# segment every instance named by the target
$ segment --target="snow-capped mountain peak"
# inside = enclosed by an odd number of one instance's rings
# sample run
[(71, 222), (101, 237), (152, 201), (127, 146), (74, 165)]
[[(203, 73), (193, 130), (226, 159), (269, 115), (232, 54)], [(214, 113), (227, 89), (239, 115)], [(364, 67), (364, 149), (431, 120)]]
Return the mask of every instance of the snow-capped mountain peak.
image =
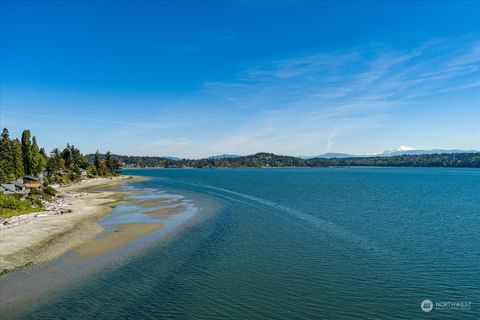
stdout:
[(400, 147), (395, 150), (396, 151), (411, 151), (415, 150), (415, 148), (410, 146), (402, 145)]

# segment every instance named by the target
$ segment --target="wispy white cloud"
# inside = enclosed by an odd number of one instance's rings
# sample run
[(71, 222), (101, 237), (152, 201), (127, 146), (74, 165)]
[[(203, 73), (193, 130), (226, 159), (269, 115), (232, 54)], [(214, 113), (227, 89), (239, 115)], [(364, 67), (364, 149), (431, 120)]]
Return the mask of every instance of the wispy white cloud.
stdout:
[(212, 142), (209, 149), (240, 153), (249, 153), (263, 150), (301, 154), (312, 150), (329, 151), (335, 149), (335, 140), (339, 137), (375, 127), (387, 118), (392, 110), (404, 107), (413, 99), (434, 95), (439, 93), (465, 90), (477, 87), (480, 79), (480, 43), (462, 43), (458, 48), (445, 41), (435, 40), (403, 53), (386, 47), (357, 49), (342, 53), (322, 54), (308, 54), (256, 65), (241, 73), (235, 81), (207, 83), (203, 91), (218, 103), (230, 104), (237, 107), (255, 111), (235, 128), (226, 132), (226, 136)]
[[(461, 39), (456, 42), (435, 39), (410, 50), (399, 50), (377, 44), (339, 52), (323, 53), (301, 53), (287, 57), (256, 63), (245, 68), (229, 81), (206, 81), (198, 92), (168, 101), (135, 97), (130, 99), (104, 100), (84, 99), (89, 105), (97, 102), (100, 109), (106, 103), (119, 105), (121, 110), (131, 110), (130, 114), (116, 119), (116, 114), (75, 117), (60, 113), (54, 114), (31, 113), (24, 115), (18, 106), (2, 110), (0, 116), (34, 119), (39, 122), (54, 122), (83, 121), (100, 125), (91, 127), (99, 141), (90, 142), (92, 151), (106, 144), (115, 152), (132, 154), (175, 155), (186, 157), (198, 157), (224, 153), (247, 154), (263, 151), (285, 154), (308, 155), (331, 151), (358, 152), (376, 152), (384, 150), (368, 150), (354, 144), (367, 144), (377, 128), (383, 128), (383, 136), (389, 131), (384, 124), (403, 120), (394, 118), (397, 111), (403, 110), (403, 117), (412, 111), (410, 105), (420, 108), (428, 107), (428, 99), (437, 95), (460, 93), (480, 87), (480, 42)], [(454, 135), (473, 142), (475, 135), (459, 132)], [(447, 139), (450, 133), (439, 139), (457, 142), (461, 139)], [(143, 112), (143, 116), (137, 115), (137, 109)], [(411, 142), (391, 142), (397, 145)], [(465, 128), (466, 132), (472, 132), (472, 128)], [(427, 102), (417, 103), (420, 98)], [(374, 140), (385, 137), (373, 136)], [(82, 143), (80, 138), (75, 143)]]

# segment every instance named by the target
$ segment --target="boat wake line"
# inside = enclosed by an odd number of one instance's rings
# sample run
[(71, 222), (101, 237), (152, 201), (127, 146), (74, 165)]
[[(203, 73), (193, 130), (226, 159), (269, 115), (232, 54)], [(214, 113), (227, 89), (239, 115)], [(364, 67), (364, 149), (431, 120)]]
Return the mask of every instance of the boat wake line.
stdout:
[[(258, 197), (226, 189), (220, 188), (205, 184), (201, 184), (200, 187), (218, 191), (213, 194), (223, 198), (249, 205), (249, 204), (244, 201), (223, 195), (217, 192), (225, 193), (249, 200), (254, 202), (280, 211), (288, 214), (305, 222), (319, 230), (325, 232), (350, 243), (354, 244), (367, 252), (368, 252), (381, 256), (386, 256), (397, 255), (391, 250), (383, 247), (374, 241), (363, 236), (359, 235), (336, 224), (326, 220), (287, 206), (282, 205), (275, 202)], [(258, 205), (251, 205), (252, 207), (258, 208)]]

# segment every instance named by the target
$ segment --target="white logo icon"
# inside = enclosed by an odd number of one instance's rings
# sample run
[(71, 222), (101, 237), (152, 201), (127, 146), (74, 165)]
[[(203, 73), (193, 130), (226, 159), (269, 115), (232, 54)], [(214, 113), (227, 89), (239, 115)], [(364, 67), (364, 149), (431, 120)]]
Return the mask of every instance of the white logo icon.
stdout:
[(424, 312), (428, 312), (432, 311), (433, 307), (433, 304), (431, 300), (427, 299), (421, 302), (421, 308)]

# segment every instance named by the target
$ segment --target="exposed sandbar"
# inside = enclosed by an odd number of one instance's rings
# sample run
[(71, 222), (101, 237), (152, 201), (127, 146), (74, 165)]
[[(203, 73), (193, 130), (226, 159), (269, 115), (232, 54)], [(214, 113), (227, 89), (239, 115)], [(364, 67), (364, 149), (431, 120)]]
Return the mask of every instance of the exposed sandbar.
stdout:
[(76, 255), (72, 260), (82, 259), (106, 253), (127, 243), (135, 239), (145, 235), (161, 228), (164, 225), (160, 223), (132, 223), (130, 224), (124, 224), (116, 225), (114, 231), (108, 233), (102, 237), (89, 240), (74, 248), (74, 251)]
[(136, 202), (137, 206), (141, 208), (151, 208), (170, 203), (167, 199), (163, 198), (158, 198), (160, 199), (151, 199), (143, 200)]
[(108, 179), (94, 179), (69, 186), (60, 188), (60, 193), (66, 193), (78, 191), (87, 192), (82, 197), (73, 199), (68, 207), (72, 212), (61, 215), (53, 215), (34, 218), (17, 225), (0, 230), (0, 273), (10, 271), (27, 265), (45, 262), (61, 255), (76, 246), (93, 238), (105, 230), (93, 221), (109, 212), (111, 208), (123, 200), (125, 194), (121, 192), (103, 190), (99, 191), (91, 188), (111, 187), (128, 180), (137, 179), (126, 176)]
[(160, 208), (145, 212), (147, 214), (153, 214), (157, 215), (161, 217), (166, 217), (170, 216), (176, 212), (178, 211), (178, 209), (182, 206), (178, 205), (180, 206), (168, 207), (164, 208)]

